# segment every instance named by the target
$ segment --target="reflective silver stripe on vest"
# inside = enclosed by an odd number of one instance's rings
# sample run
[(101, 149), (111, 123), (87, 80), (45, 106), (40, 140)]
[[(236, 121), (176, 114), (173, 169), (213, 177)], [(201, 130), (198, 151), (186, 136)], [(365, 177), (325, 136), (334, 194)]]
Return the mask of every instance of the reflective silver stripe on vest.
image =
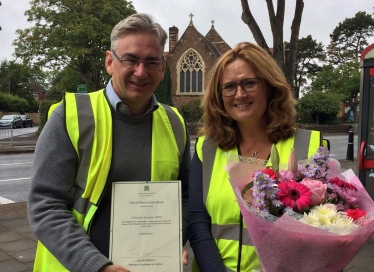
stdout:
[(88, 199), (85, 199), (81, 197), (85, 190), (77, 186), (74, 186), (69, 192), (70, 195), (73, 200), (73, 208), (78, 212), (81, 214), (87, 214), (88, 211), (92, 204)]
[[(95, 122), (93, 116), (93, 112), (91, 103), (89, 95), (85, 94), (75, 94), (78, 112), (79, 139), (78, 144), (78, 151), (80, 160), (77, 174), (75, 182), (77, 186), (75, 189), (70, 192), (73, 197), (73, 203), (74, 209), (78, 212), (82, 214), (86, 214), (92, 204), (86, 199), (82, 199), (82, 195), (86, 187), (88, 174), (90, 167), (91, 154), (92, 150), (94, 136), (95, 126)], [(82, 155), (84, 150), (84, 156)]]
[[(222, 225), (212, 224), (211, 230), (212, 234), (215, 239), (221, 239), (232, 240), (239, 241), (238, 232), (239, 234), (238, 229), (239, 224)], [(250, 237), (246, 228), (243, 228), (242, 237), (242, 244), (244, 245), (251, 246), (253, 245), (251, 241)]]
[(211, 139), (206, 137), (203, 143), (202, 147), (203, 175), (203, 202), (205, 206), (206, 204), (207, 197), (208, 195), (208, 191), (210, 184), (214, 162), (215, 157), (216, 153), (217, 147), (212, 144), (212, 140)]
[(294, 148), (297, 160), (304, 160), (308, 158), (308, 153), (311, 136), (311, 130), (309, 130), (297, 128), (296, 130), (294, 142)]
[(185, 149), (185, 140), (184, 142), (185, 136), (185, 131), (181, 122), (181, 121), (177, 115), (170, 106), (163, 104), (162, 103), (162, 107), (164, 107), (167, 114), (169, 120), (171, 124), (176, 141), (179, 152), (179, 164), (181, 163), (182, 159)]

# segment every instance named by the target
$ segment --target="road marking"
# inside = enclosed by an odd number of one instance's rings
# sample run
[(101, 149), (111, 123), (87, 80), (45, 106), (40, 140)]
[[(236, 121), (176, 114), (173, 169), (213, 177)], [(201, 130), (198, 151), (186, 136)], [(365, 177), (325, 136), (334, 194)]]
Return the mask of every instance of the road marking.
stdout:
[(26, 177), (28, 178), (20, 178), (14, 179), (0, 180), (0, 182), (12, 181), (25, 180), (30, 179), (30, 177)]
[(6, 166), (17, 165), (28, 164), (32, 164), (32, 162), (25, 162), (21, 163), (15, 163), (7, 164), (3, 163), (5, 164), (0, 164), (0, 166)]
[(0, 198), (0, 204), (4, 204), (15, 203), (14, 201), (1, 197)]

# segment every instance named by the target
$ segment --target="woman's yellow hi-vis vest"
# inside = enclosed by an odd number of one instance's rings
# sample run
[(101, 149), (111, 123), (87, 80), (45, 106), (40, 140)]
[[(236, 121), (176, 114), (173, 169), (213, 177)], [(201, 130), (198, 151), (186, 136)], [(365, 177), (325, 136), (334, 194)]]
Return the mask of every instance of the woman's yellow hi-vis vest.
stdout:
[[(229, 180), (228, 173), (224, 168), (227, 163), (225, 151), (211, 144), (211, 140), (204, 137), (199, 137), (196, 143), (196, 151), (199, 158), (203, 163), (203, 200), (211, 219), (212, 226), (211, 230), (223, 262), (227, 271), (237, 271), (238, 254), (239, 244), (240, 210), (236, 198)], [(281, 164), (283, 163), (287, 164), (290, 154), (292, 148), (295, 147), (295, 152), (299, 151), (298, 159), (305, 159), (314, 154), (321, 144), (321, 134), (317, 131), (310, 131), (297, 129), (296, 136), (288, 139), (279, 141), (276, 145), (279, 155)], [(240, 272), (248, 272), (260, 269), (261, 265), (253, 245), (247, 231), (245, 223), (243, 222), (241, 263)], [(238, 155), (238, 150), (235, 148), (227, 152), (231, 154)], [(195, 261), (192, 267), (193, 272), (199, 271)]]
[[(105, 185), (110, 168), (112, 155), (112, 116), (110, 107), (104, 94), (104, 89), (96, 92), (85, 94), (65, 93), (64, 101), (67, 132), (79, 158), (79, 167), (75, 183), (80, 192), (74, 200), (72, 212), (79, 224), (88, 232), (89, 225), (92, 220)], [(151, 181), (177, 180), (179, 172), (179, 167), (186, 143), (186, 129), (183, 119), (176, 109), (159, 103), (159, 108), (153, 112), (152, 123), (152, 136)], [(34, 271), (53, 272), (68, 271), (39, 240), (34, 265)]]

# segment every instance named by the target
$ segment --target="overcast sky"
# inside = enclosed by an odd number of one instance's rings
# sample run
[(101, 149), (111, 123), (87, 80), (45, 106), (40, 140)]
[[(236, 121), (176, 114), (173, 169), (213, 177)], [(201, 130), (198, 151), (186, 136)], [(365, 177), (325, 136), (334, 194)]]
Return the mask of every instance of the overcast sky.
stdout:
[[(168, 32), (169, 27), (176, 26), (179, 30), (180, 38), (190, 22), (189, 14), (193, 14), (193, 24), (201, 34), (206, 35), (211, 26), (211, 20), (215, 21), (214, 26), (223, 39), (232, 47), (242, 41), (254, 42), (252, 34), (247, 26), (241, 21), (241, 5), (240, 0), (170, 0), (134, 0), (133, 4), (137, 12), (150, 13), (164, 28)], [(358, 11), (364, 11), (372, 15), (374, 4), (371, 0), (304, 0), (305, 3), (299, 38), (309, 35), (326, 46), (330, 40), (329, 36), (335, 27), (346, 18), (353, 18)], [(0, 60), (14, 60), (12, 43), (16, 38), (15, 30), (30, 27), (24, 12), (30, 8), (29, 0), (0, 0), (2, 4), (0, 8), (0, 25), (2, 29), (0, 33)], [(265, 0), (248, 0), (252, 12), (269, 46), (272, 46), (272, 37)], [(295, 0), (287, 0), (284, 27), (284, 41), (290, 41), (290, 30), (295, 8)], [(368, 43), (373, 43), (374, 39), (370, 39)]]

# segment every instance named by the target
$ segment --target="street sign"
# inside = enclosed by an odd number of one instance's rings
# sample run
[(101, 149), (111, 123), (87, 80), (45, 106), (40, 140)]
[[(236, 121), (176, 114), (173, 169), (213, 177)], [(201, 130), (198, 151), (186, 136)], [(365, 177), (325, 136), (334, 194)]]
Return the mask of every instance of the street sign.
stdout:
[(87, 93), (86, 89), (86, 85), (84, 84), (82, 85), (77, 85), (77, 93)]

